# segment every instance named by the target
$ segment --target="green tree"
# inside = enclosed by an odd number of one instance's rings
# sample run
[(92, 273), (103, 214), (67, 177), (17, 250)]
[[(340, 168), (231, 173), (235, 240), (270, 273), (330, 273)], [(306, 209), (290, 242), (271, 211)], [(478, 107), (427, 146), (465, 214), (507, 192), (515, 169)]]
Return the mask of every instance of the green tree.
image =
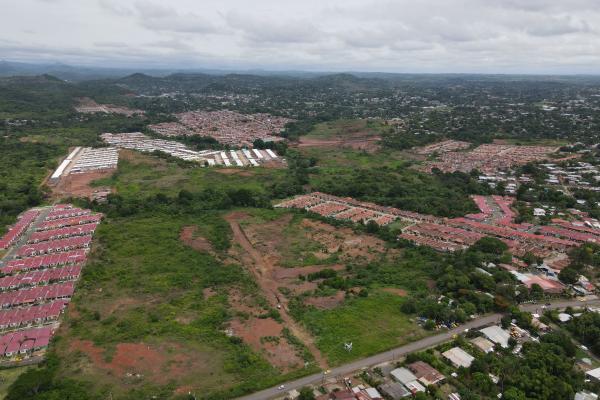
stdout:
[(298, 400), (315, 400), (315, 396), (312, 388), (305, 386), (299, 390), (299, 395)]

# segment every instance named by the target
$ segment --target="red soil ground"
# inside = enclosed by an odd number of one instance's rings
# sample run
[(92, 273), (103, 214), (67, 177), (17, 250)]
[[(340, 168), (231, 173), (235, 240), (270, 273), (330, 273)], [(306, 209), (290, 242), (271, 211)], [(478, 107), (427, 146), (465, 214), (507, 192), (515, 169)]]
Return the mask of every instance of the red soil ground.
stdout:
[(179, 236), (181, 241), (195, 250), (205, 252), (212, 252), (212, 247), (209, 241), (205, 238), (201, 236), (195, 235), (197, 230), (197, 226), (187, 226), (182, 228)]
[(111, 176), (115, 172), (114, 168), (109, 170), (106, 170), (75, 174), (71, 174), (61, 177), (56, 186), (51, 186), (53, 194), (56, 198), (69, 197), (86, 197), (90, 198), (94, 192), (100, 189), (106, 189), (108, 188), (91, 187), (90, 185), (93, 181)]
[(187, 374), (192, 359), (190, 355), (181, 349), (175, 344), (157, 347), (142, 343), (121, 343), (116, 346), (114, 355), (110, 361), (106, 361), (103, 349), (96, 346), (90, 341), (74, 340), (71, 345), (73, 349), (81, 351), (88, 356), (96, 367), (110, 372), (117, 377), (127, 377), (129, 373), (134, 376), (139, 373), (144, 379), (161, 384), (165, 384), (172, 380)]

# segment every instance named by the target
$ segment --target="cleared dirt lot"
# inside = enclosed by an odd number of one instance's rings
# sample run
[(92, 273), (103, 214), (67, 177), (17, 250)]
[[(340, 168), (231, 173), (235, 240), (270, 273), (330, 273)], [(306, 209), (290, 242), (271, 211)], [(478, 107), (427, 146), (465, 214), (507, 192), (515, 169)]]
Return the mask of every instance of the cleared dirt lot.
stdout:
[(309, 147), (334, 148), (342, 147), (351, 148), (355, 150), (364, 150), (368, 152), (376, 152), (380, 147), (379, 143), (382, 137), (377, 136), (371, 136), (364, 131), (345, 136), (334, 137), (327, 139), (322, 139), (306, 137), (301, 137), (297, 146), (300, 148)]
[(104, 381), (117, 381), (123, 384), (137, 384), (143, 382), (164, 385), (173, 381), (182, 382), (193, 381), (197, 376), (210, 375), (213, 366), (220, 361), (209, 354), (195, 351), (190, 348), (184, 348), (178, 343), (164, 342), (158, 345), (149, 343), (121, 343), (116, 345), (113, 351), (109, 353), (102, 348), (94, 345), (91, 341), (81, 340), (75, 340), (70, 343), (71, 354), (79, 354), (78, 359), (73, 366)]
[(114, 169), (106, 170), (73, 174), (69, 174), (61, 178), (56, 186), (51, 186), (53, 195), (55, 198), (76, 197), (84, 197), (91, 198), (95, 191), (102, 190), (113, 190), (109, 188), (92, 187), (91, 183), (96, 180), (110, 177), (115, 172), (115, 168)]
[(328, 148), (338, 148), (342, 147), (357, 150), (363, 150), (369, 152), (374, 152), (380, 149), (381, 134), (386, 128), (379, 122), (370, 121), (358, 119), (352, 120), (340, 120), (323, 123), (316, 125), (314, 129), (306, 135), (301, 136), (297, 146), (301, 148), (313, 147)]
[[(264, 336), (262, 341), (250, 332), (258, 324), (265, 324), (264, 332), (272, 331), (273, 336), (281, 336), (277, 329), (286, 327), (303, 342), (320, 366), (325, 368), (327, 363), (315, 344), (315, 339), (304, 327), (289, 315), (288, 303), (292, 298), (301, 294), (305, 304), (321, 310), (336, 308), (344, 302), (347, 294), (343, 291), (319, 295), (315, 295), (320, 280), (308, 281), (306, 276), (329, 268), (343, 275), (347, 267), (343, 261), (351, 261), (355, 263), (366, 263), (389, 252), (383, 241), (368, 235), (356, 234), (351, 228), (337, 228), (322, 222), (300, 217), (287, 213), (268, 220), (257, 220), (251, 215), (241, 212), (227, 214), (226, 219), (232, 228), (234, 240), (230, 256), (245, 266), (254, 276), (264, 296), (273, 308), (281, 306), (278, 310), (283, 321), (279, 327), (275, 321), (267, 322), (258, 322), (253, 319), (256, 313), (248, 309), (247, 302), (240, 301), (243, 312), (253, 315), (244, 324), (234, 321), (231, 326), (237, 336), (241, 337), (254, 348), (259, 348), (266, 353)], [(280, 366), (289, 361), (285, 355), (286, 351), (283, 347), (277, 354), (268, 357), (270, 361)], [(234, 308), (241, 308), (233, 304)]]

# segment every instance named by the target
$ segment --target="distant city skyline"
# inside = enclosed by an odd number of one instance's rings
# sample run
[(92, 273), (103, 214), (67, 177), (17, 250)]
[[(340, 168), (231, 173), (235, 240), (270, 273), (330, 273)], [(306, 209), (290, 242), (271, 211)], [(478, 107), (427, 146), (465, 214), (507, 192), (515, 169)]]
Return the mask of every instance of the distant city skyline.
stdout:
[(38, 63), (61, 63), (86, 66), (140, 69), (261, 69), (266, 70), (394, 72), (417, 73), (600, 74), (600, 8), (595, 0), (552, 1), (548, 0), (426, 0), (418, 1), (354, 0), (254, 1), (230, 0), (210, 1), (176, 0), (165, 2), (150, 0), (23, 0), (11, 2), (4, 0), (0, 21), (0, 59)]

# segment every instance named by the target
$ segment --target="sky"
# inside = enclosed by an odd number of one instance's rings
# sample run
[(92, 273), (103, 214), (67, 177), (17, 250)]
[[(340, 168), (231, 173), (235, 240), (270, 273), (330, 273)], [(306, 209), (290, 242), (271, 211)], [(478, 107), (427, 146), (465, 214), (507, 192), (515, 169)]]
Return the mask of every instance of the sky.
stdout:
[(55, 62), (78, 65), (110, 67), (196, 69), (203, 68), (327, 71), (359, 71), (449, 73), (533, 73), (600, 74), (600, 0), (218, 0), (0, 0), (0, 59), (38, 63)]

